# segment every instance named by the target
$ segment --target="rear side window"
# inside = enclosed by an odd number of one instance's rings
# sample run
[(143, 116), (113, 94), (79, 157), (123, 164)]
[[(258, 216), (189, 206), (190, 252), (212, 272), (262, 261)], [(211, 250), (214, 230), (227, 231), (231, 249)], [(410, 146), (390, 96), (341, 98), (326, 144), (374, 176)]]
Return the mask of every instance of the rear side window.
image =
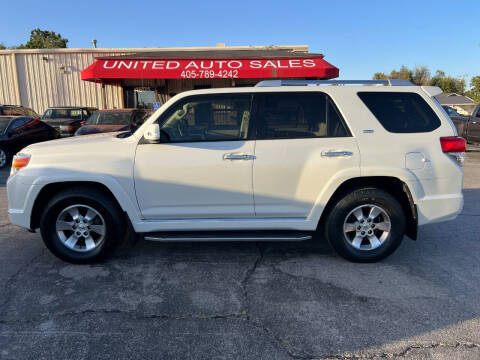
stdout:
[(414, 133), (429, 132), (438, 128), (441, 124), (440, 120), (431, 108), (420, 95), (415, 93), (399, 92), (358, 92), (360, 98), (386, 130), (393, 133)]
[(22, 109), (19, 107), (5, 106), (3, 109), (3, 115), (10, 116), (23, 116), (25, 115)]
[(287, 93), (284, 92), (280, 93), (257, 93), (254, 97), (255, 118), (257, 121), (257, 139), (282, 139), (305, 138), (328, 137), (340, 137), (349, 136), (342, 119), (338, 111), (330, 98), (325, 93), (309, 92), (297, 92)]

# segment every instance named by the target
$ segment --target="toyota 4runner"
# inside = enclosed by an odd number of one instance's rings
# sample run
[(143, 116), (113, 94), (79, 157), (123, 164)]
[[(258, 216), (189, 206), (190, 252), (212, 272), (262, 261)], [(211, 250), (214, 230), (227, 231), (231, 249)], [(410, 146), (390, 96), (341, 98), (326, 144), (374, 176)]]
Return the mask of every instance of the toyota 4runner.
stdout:
[(73, 263), (95, 262), (111, 253), (128, 235), (156, 241), (296, 241), (310, 239), (315, 232), (323, 233), (336, 251), (346, 259), (359, 262), (377, 261), (391, 254), (399, 245), (405, 235), (415, 240), (418, 225), (454, 219), (463, 207), (461, 164), (465, 150), (465, 140), (459, 137), (449, 117), (433, 97), (441, 92), (439, 88), (392, 81), (290, 81), (263, 81), (255, 87), (199, 90), (184, 92), (168, 101), (134, 132), (102, 134), (57, 140), (28, 146), (15, 156), (8, 182), (9, 214), (13, 224), (32, 230), (39, 228), (46, 246), (58, 257)]

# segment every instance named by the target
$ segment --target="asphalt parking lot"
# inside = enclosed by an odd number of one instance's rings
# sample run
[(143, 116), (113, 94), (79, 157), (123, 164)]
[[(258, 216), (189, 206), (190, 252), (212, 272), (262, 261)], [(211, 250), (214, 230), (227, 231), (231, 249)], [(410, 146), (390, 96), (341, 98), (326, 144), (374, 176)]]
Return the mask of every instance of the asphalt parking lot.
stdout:
[(75, 266), (60, 261), (46, 250), (38, 234), (31, 234), (9, 224), (5, 184), (7, 170), (0, 173), (0, 359), (131, 359), (135, 358), (164, 359), (345, 359), (357, 358), (380, 359), (480, 359), (480, 149), (468, 152), (465, 168), (465, 205), (463, 213), (454, 221), (421, 227), (418, 241), (405, 240), (393, 256), (378, 264), (351, 264), (337, 257), (321, 239), (302, 243), (237, 244), (225, 243), (195, 244), (166, 244), (142, 242), (132, 249), (121, 249), (107, 262), (93, 266)]

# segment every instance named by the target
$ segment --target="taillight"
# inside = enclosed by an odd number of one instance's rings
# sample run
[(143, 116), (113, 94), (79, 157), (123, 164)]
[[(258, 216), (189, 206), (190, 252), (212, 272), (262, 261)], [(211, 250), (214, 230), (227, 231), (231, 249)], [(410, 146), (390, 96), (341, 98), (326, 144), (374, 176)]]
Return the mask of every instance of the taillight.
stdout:
[(59, 127), (61, 128), (60, 129), (61, 131), (72, 132), (74, 128), (72, 127), (74, 126), (68, 125), (63, 125)]
[(17, 171), (27, 166), (30, 160), (31, 156), (32, 155), (28, 154), (19, 153), (13, 157), (12, 166), (12, 170)]
[(466, 149), (466, 140), (461, 137), (453, 136), (446, 137), (441, 137), (440, 140), (442, 151), (447, 154), (453, 158), (462, 166), (464, 162)]

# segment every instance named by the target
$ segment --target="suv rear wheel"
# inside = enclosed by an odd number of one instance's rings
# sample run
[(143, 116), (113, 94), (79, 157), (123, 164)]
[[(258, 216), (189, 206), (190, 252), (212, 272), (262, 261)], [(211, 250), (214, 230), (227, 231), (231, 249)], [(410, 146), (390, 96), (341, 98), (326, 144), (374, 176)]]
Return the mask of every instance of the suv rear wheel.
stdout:
[(373, 262), (381, 260), (394, 252), (400, 244), (404, 236), (406, 224), (405, 214), (400, 204), (393, 196), (382, 190), (375, 188), (365, 188), (356, 190), (339, 200), (327, 217), (325, 230), (327, 239), (339, 255), (352, 262)]
[(57, 256), (63, 260), (73, 263), (91, 263), (99, 261), (111, 253), (124, 238), (125, 230), (125, 224), (122, 213), (117, 204), (102, 192), (88, 187), (80, 187), (64, 190), (49, 201), (40, 221), (41, 235), (47, 247)]

